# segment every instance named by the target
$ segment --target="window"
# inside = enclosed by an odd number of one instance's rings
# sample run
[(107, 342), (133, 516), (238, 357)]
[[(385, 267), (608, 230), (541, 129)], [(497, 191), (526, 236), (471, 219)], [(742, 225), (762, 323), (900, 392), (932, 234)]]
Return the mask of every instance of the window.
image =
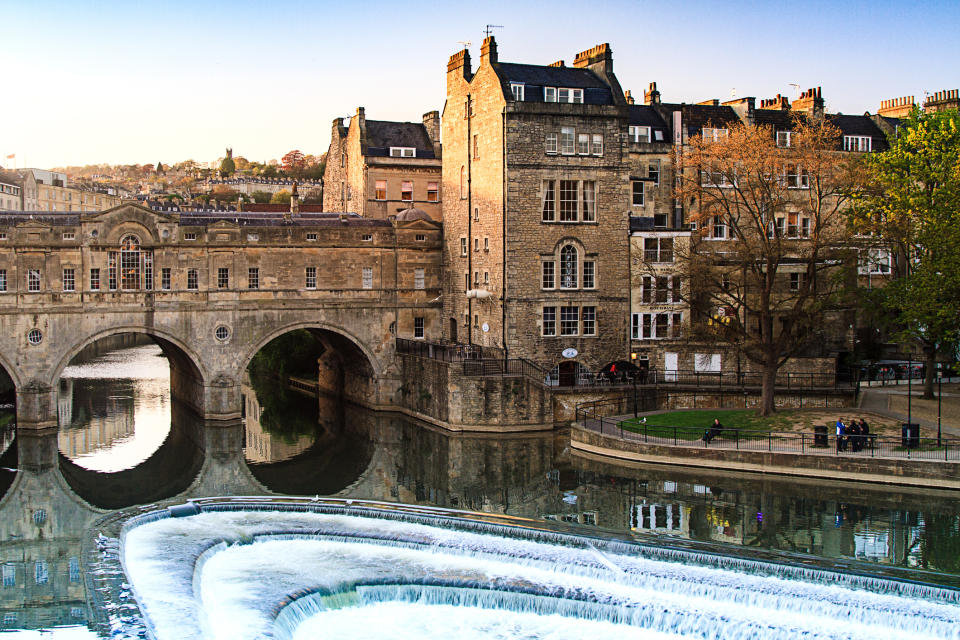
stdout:
[(187, 290), (198, 290), (198, 271), (195, 269), (188, 269), (187, 274)]
[(642, 276), (641, 295), (641, 302), (648, 304), (652, 302), (652, 295), (653, 291), (652, 278), (651, 276)]
[(424, 338), (424, 317), (414, 317), (414, 338)]
[(576, 150), (576, 139), (574, 127), (561, 127), (560, 141), (561, 145), (560, 150), (562, 155), (573, 155)]
[(479, 159), (479, 153), (478, 134), (473, 134), (473, 159)]
[(171, 290), (171, 268), (167, 267), (161, 268), (161, 290)]
[(542, 276), (541, 280), (543, 289), (555, 289), (555, 262), (552, 260), (541, 262), (542, 268)]
[(421, 290), (425, 289), (425, 268), (416, 268), (414, 271), (414, 289)]
[(674, 239), (671, 237), (653, 237), (644, 239), (644, 261), (652, 263), (670, 263), (674, 261)]
[(362, 241), (369, 242), (373, 240), (373, 235), (371, 234), (362, 234), (361, 239)]
[(582, 323), (582, 334), (585, 336), (591, 336), (596, 335), (596, 308), (593, 306), (584, 306), (581, 311)]
[(468, 291), (470, 288), (470, 277), (469, 273), (464, 273), (465, 279), (465, 291)]
[(387, 184), (386, 180), (375, 180), (375, 200), (386, 200), (387, 196)]
[(555, 209), (556, 205), (555, 184), (555, 180), (545, 180), (543, 183), (543, 195), (542, 220), (551, 222), (555, 220)]
[(75, 232), (64, 232), (62, 235), (62, 239), (65, 240), (74, 240), (75, 238)]
[(807, 238), (810, 237), (811, 227), (811, 219), (806, 217), (800, 219), (801, 225), (800, 229), (801, 237)]
[(4, 292), (8, 290), (7, 283), (7, 273), (6, 269), (0, 269), (0, 292)]
[(479, 221), (480, 218), (479, 213), (479, 207), (475, 207), (474, 210), (474, 221)]
[(225, 289), (229, 288), (229, 269), (221, 266), (218, 270), (217, 281), (217, 285), (218, 289)]
[(247, 236), (247, 240), (250, 242), (258, 242), (259, 240), (259, 234), (253, 233), (248, 233)]
[(630, 142), (637, 143), (646, 143), (650, 142), (650, 132), (651, 128), (648, 126), (629, 126), (628, 131), (628, 137)]
[(373, 267), (362, 267), (362, 289), (373, 289)]
[(0, 232), (0, 240), (7, 240), (8, 238), (7, 232)]
[(401, 201), (413, 201), (413, 181), (403, 181), (401, 188)]
[(701, 186), (710, 187), (731, 187), (733, 185), (728, 178), (727, 174), (722, 171), (709, 169), (711, 170), (701, 170), (700, 175), (700, 180)]
[(554, 87), (544, 87), (544, 102), (557, 102), (557, 89)]
[(801, 277), (802, 274), (798, 273), (789, 273), (790, 283), (789, 287), (791, 291), (800, 291)]
[(712, 223), (712, 228), (711, 235), (712, 239), (727, 239), (727, 227), (721, 215), (711, 217)]
[(636, 180), (632, 182), (632, 206), (644, 206), (645, 202), (645, 192), (644, 181)]
[(845, 151), (864, 152), (870, 152), (871, 148), (872, 138), (869, 136), (845, 136), (843, 138), (843, 147)]
[(100, 268), (90, 268), (90, 290), (95, 291), (99, 291), (101, 286), (100, 281)]
[(464, 257), (468, 255), (468, 249), (467, 238), (461, 236), (460, 241), (460, 249), (461, 257)]
[(595, 288), (595, 261), (584, 261), (583, 266), (583, 289), (591, 289)]
[(475, 252), (479, 252), (480, 245), (479, 242), (479, 237), (475, 237), (474, 240), (474, 250)]
[(556, 336), (556, 307), (550, 306), (543, 308), (542, 321), (542, 336)]
[(439, 202), (439, 190), (437, 182), (427, 182), (427, 202)]
[(260, 280), (259, 277), (259, 267), (248, 267), (248, 289), (259, 289)]
[(47, 563), (39, 560), (35, 562), (35, 583), (39, 585), (47, 584), (49, 580), (49, 572)]
[(511, 83), (510, 87), (513, 98), (516, 101), (524, 101), (524, 85), (520, 83)]
[(121, 289), (126, 290), (135, 290), (140, 288), (141, 284), (141, 258), (140, 243), (138, 237), (131, 235), (127, 235), (121, 241), (120, 262), (121, 284)]
[(573, 289), (577, 288), (578, 276), (578, 260), (577, 249), (572, 245), (565, 245), (560, 252), (560, 285), (562, 289)]
[(425, 234), (416, 234), (415, 239), (418, 242), (424, 242), (426, 238)]
[(573, 306), (560, 307), (560, 336), (571, 336), (578, 335), (579, 331), (579, 307)]
[[(577, 103), (583, 103), (583, 89), (563, 88), (556, 88), (556, 101), (560, 102)], [(546, 101), (553, 101), (551, 100), (545, 100)]]
[(791, 139), (792, 131), (777, 131), (776, 136), (776, 143), (778, 147), (791, 147)]
[(489, 273), (488, 271), (484, 271), (484, 283), (485, 285), (489, 285), (490, 281)]
[(27, 275), (27, 287), (28, 291), (35, 292), (40, 291), (41, 277), (40, 270), (30, 269)]
[(478, 286), (480, 282), (479, 271), (474, 271), (474, 287)]
[(309, 266), (305, 268), (305, 289), (316, 289), (317, 285), (317, 275), (315, 266)]
[(3, 564), (2, 571), (2, 582), (4, 587), (11, 587), (16, 586), (16, 567), (13, 563)]
[(306, 240), (309, 241), (317, 241), (318, 237), (318, 234), (314, 232), (310, 232), (306, 233)]
[(590, 134), (580, 133), (577, 138), (577, 153), (580, 155), (590, 155)]
[(869, 249), (860, 251), (858, 272), (864, 274), (874, 275), (891, 273), (893, 262), (893, 255), (891, 251), (887, 249)]
[(795, 165), (791, 165), (787, 167), (786, 179), (787, 179), (787, 188), (800, 188), (805, 189), (809, 188), (809, 175), (806, 170)]
[(545, 153), (550, 154), (557, 154), (558, 150), (558, 136), (556, 132), (546, 133), (545, 140)]
[(631, 319), (631, 339), (661, 339), (682, 337), (682, 313), (633, 313)]
[(153, 290), (153, 255), (151, 251), (146, 251), (141, 255), (143, 256), (144, 278), (144, 290)]
[(489, 237), (484, 237), (484, 250), (485, 252), (489, 252)]
[(559, 186), (559, 218), (561, 222), (577, 222), (577, 202), (578, 182), (574, 180), (561, 180)]
[(660, 161), (658, 158), (657, 160), (651, 161), (648, 166), (648, 178), (656, 185), (660, 185)]
[(664, 304), (668, 302), (668, 297), (669, 293), (668, 286), (668, 277), (664, 276), (657, 276), (655, 279), (655, 302), (659, 304)]
[(704, 127), (702, 130), (702, 137), (704, 142), (713, 142), (718, 141), (728, 136), (728, 129), (724, 128), (712, 128)]
[(187, 241), (195, 241), (197, 238), (197, 234), (194, 232), (185, 232), (184, 235), (184, 240)]
[(581, 213), (583, 222), (592, 222), (596, 221), (595, 192), (595, 181), (582, 181), (582, 206)]
[(592, 155), (597, 156), (603, 156), (603, 136), (600, 134), (593, 134), (592, 139), (591, 151)]
[(62, 274), (62, 283), (63, 291), (71, 292), (75, 290), (75, 272), (74, 268), (64, 268)]
[(416, 157), (416, 149), (411, 147), (390, 147), (390, 157), (400, 157), (409, 158)]

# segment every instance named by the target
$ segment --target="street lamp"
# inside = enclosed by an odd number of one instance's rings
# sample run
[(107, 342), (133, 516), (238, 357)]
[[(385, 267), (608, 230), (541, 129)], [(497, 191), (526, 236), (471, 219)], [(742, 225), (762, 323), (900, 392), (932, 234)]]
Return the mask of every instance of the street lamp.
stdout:
[(942, 368), (938, 365), (937, 369), (938, 391), (938, 421), (937, 444), (938, 448), (942, 446), (941, 437), (941, 412), (942, 390)]
[(637, 402), (637, 372), (636, 368), (637, 352), (631, 352), (631, 364), (633, 364), (635, 368), (632, 372), (633, 384), (633, 397), (634, 415), (635, 419), (638, 415)]

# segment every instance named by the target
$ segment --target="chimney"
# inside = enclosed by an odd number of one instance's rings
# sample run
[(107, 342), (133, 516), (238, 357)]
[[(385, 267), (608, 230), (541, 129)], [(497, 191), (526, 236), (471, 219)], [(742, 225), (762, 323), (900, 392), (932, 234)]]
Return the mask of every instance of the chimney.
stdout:
[(624, 95), (627, 104), (631, 105), (635, 104), (635, 100), (632, 95), (630, 90), (627, 90)]
[(548, 65), (550, 67), (564, 68), (565, 66), (565, 61), (561, 59), (561, 60), (556, 61)]
[(648, 90), (644, 94), (644, 104), (649, 105), (656, 104), (660, 104), (661, 100), (660, 93), (657, 89), (657, 84), (655, 81), (650, 83)]
[(913, 109), (915, 105), (915, 101), (914, 96), (906, 96), (890, 99), (882, 100), (880, 107), (877, 112), (878, 115), (886, 117), (900, 118), (907, 117)]
[(440, 116), (438, 111), (434, 110), (423, 114), (423, 124), (432, 144), (436, 159), (441, 157), (440, 126)]
[(362, 131), (365, 127), (365, 111), (364, 107), (360, 106), (361, 107), (357, 107), (356, 113), (357, 123)]
[(720, 102), (719, 99), (715, 98), (713, 99), (709, 99), (696, 103), (696, 105), (708, 106), (719, 106)]
[(739, 118), (747, 124), (753, 124), (754, 120), (755, 102), (755, 97), (743, 97), (723, 102), (722, 105), (731, 107), (737, 114)]
[(488, 60), (489, 64), (498, 64), (498, 59), (497, 46), (493, 34), (484, 39), (481, 49), (481, 66), (484, 60)]
[(472, 76), (470, 55), (468, 50), (465, 48), (450, 57), (447, 70), (448, 78), (450, 74), (459, 70), (461, 75), (465, 80), (469, 81)]
[(937, 112), (953, 108), (960, 108), (960, 90), (955, 89), (953, 90), (947, 90), (939, 91), (927, 97), (924, 102), (924, 110), (930, 112)]
[(608, 43), (603, 43), (581, 52), (576, 55), (573, 63), (573, 67), (578, 68), (590, 68), (597, 73), (601, 75), (606, 74), (612, 74), (613, 70), (612, 51)]
[(821, 86), (815, 88), (811, 88), (801, 93), (800, 97), (792, 102), (792, 109), (803, 112), (813, 117), (821, 118), (824, 114), (824, 102), (821, 92)]
[(761, 100), (760, 108), (767, 110), (790, 110), (791, 106), (788, 97), (778, 94), (775, 98)]

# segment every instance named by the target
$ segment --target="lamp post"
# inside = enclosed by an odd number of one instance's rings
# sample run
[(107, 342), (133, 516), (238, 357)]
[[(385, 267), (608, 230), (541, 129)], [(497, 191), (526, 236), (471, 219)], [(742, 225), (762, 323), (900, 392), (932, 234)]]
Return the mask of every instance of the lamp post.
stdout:
[(637, 372), (636, 368), (637, 352), (631, 352), (631, 362), (635, 367), (632, 372), (633, 386), (633, 398), (634, 416), (636, 419), (638, 415), (637, 402)]
[(908, 376), (908, 424), (912, 424), (912, 352), (908, 357), (908, 370), (907, 374)]
[(938, 366), (937, 374), (938, 386), (938, 421), (937, 444), (938, 448), (942, 446), (941, 437), (942, 439), (941, 430), (941, 411), (942, 389), (942, 369)]

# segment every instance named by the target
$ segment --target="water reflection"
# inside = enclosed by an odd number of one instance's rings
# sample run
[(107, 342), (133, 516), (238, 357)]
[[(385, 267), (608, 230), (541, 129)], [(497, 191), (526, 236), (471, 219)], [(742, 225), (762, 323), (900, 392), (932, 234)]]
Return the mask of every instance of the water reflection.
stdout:
[[(0, 466), (20, 471), (0, 471), (0, 578), (0, 628), (36, 628), (87, 621), (80, 546), (85, 531), (108, 509), (162, 499), (225, 495), (316, 494), (425, 504), (555, 520), (588, 532), (602, 529), (645, 540), (654, 539), (677, 545), (698, 545), (724, 552), (741, 549), (809, 555), (852, 570), (862, 570), (862, 561), (885, 567), (940, 572), (936, 575), (909, 573), (912, 578), (960, 584), (960, 496), (950, 492), (795, 479), (780, 480), (747, 474), (713, 472), (652, 465), (618, 465), (570, 454), (567, 434), (455, 435), (392, 414), (374, 413), (325, 396), (313, 397), (268, 382), (250, 380), (244, 386), (245, 422), (206, 423), (169, 400), (168, 369), (153, 347), (139, 347), (69, 371), (69, 427), (45, 434), (22, 432), (0, 457)], [(140, 445), (141, 419), (149, 425), (143, 434), (164, 433), (158, 443)], [(160, 426), (161, 410), (170, 417)]]

